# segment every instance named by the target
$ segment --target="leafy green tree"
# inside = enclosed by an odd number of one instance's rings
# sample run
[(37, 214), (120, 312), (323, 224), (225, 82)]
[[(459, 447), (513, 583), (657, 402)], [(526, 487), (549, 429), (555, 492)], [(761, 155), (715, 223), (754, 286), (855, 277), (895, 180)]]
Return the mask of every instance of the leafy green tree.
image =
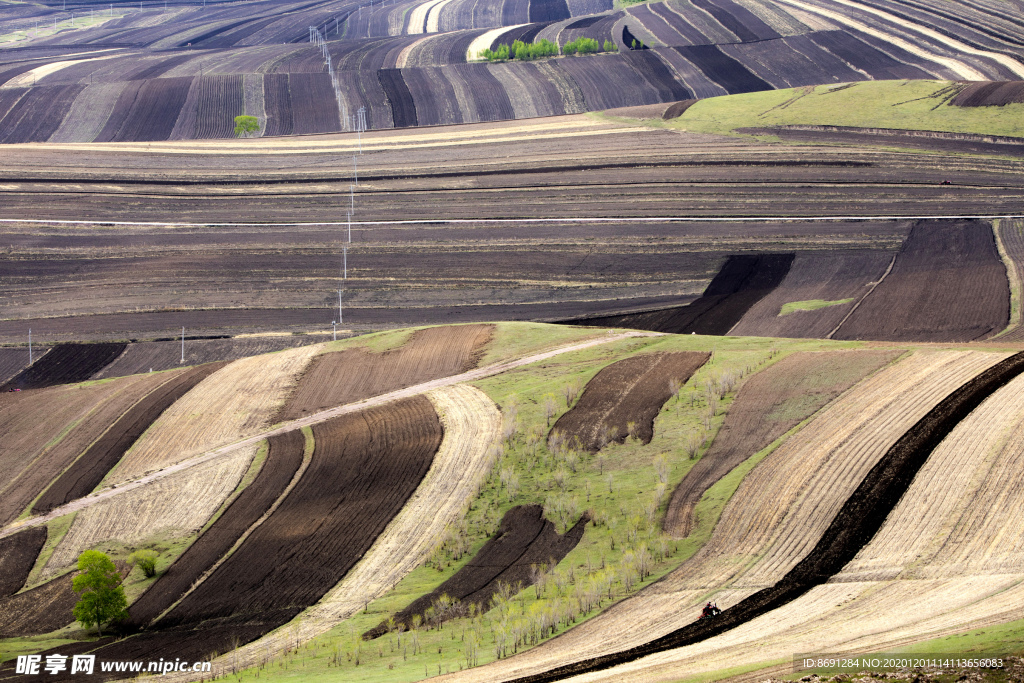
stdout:
[(152, 578), (155, 574), (155, 569), (156, 561), (159, 554), (152, 550), (139, 550), (129, 555), (128, 559), (129, 563), (136, 565), (141, 569), (147, 578)]
[(248, 135), (259, 131), (259, 122), (257, 117), (246, 115), (239, 115), (234, 118), (235, 124), (235, 133), (236, 137), (248, 137)]
[(127, 613), (127, 600), (121, 583), (122, 579), (115, 565), (106, 554), (91, 549), (82, 553), (78, 561), (78, 569), (82, 572), (73, 578), (72, 590), (83, 595), (73, 608), (73, 616), (87, 629), (95, 623), (98, 635), (102, 635), (102, 624), (125, 617)]
[(616, 52), (618, 49), (616, 43), (610, 40), (605, 40), (603, 44), (603, 52)]

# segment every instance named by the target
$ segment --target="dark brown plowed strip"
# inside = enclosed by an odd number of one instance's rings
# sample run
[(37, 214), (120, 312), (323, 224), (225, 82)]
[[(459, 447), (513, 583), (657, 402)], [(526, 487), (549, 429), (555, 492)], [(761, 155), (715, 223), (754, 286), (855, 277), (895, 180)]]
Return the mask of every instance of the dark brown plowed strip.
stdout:
[(750, 308), (778, 286), (786, 276), (794, 259), (795, 254), (766, 254), (762, 255), (730, 255), (700, 298), (686, 305), (638, 313), (561, 321), (570, 324), (603, 327), (619, 327), (673, 333), (690, 334), (724, 335), (737, 323)]
[[(585, 515), (563, 535), (558, 534), (553, 524), (543, 517), (543, 508), (539, 505), (514, 506), (503, 517), (496, 533), (467, 564), (433, 591), (415, 600), (394, 616), (395, 623), (411, 627), (412, 617), (417, 614), (422, 616), (442, 594), (457, 599), (466, 607), (472, 603), (485, 608), (497, 590), (500, 582), (512, 587), (520, 583), (523, 589), (535, 583), (531, 565), (546, 564), (550, 570), (567, 555), (581, 540), (589, 516)], [(362, 635), (364, 639), (370, 640), (386, 634), (389, 629), (384, 622)]]
[(119, 356), (128, 345), (124, 343), (98, 343), (96, 344), (62, 344), (54, 348), (31, 366), (0, 387), (0, 391), (6, 391), (12, 388), (21, 389), (34, 389), (47, 387), (59, 384), (67, 384), (85, 381)]
[(709, 354), (701, 352), (673, 352), (669, 353), (641, 354), (607, 365), (590, 380), (576, 405), (557, 420), (550, 433), (560, 431), (570, 445), (578, 439), (580, 447), (596, 453), (602, 446), (600, 439), (605, 426), (612, 428), (611, 440), (623, 443), (628, 435), (627, 422), (636, 422), (635, 434), (646, 445), (653, 437), (653, 421), (671, 395), (669, 383), (673, 378), (683, 384), (708, 360)]
[[(46, 583), (24, 592), (0, 599), (0, 638), (31, 636), (45, 634), (68, 625), (74, 621), (72, 609), (80, 597), (72, 588), (72, 582), (76, 572), (70, 572)], [(131, 568), (125, 563), (117, 560), (116, 564), (122, 577), (126, 577)]]
[(47, 538), (47, 529), (44, 525), (24, 530), (16, 534), (0, 539), (0, 598), (15, 594), (23, 586)]
[(950, 100), (949, 104), (953, 106), (968, 107), (991, 106), (1002, 106), (1015, 103), (1024, 103), (1024, 81), (996, 81), (994, 82), (975, 82), (967, 84), (959, 93)]
[(376, 354), (363, 349), (352, 349), (315, 356), (273, 422), (284, 421), (436, 379), (465, 372), (476, 367), (492, 335), (494, 325), (458, 325), (426, 328), (415, 332), (400, 348)]
[(1010, 295), (1005, 267), (998, 253), (991, 225), (979, 220), (944, 221), (940, 220), (923, 220), (916, 223), (898, 253), (891, 271), (861, 302), (832, 337), (836, 339), (861, 339), (934, 342), (962, 342), (984, 339), (1004, 329), (1009, 321)]
[(124, 414), (66, 470), (52, 486), (46, 490), (32, 508), (33, 514), (43, 514), (92, 492), (135, 442), (164, 411), (201, 381), (227, 363), (223, 362), (199, 366), (177, 376), (156, 389), (136, 404)]
[(673, 104), (668, 107), (663, 114), (662, 118), (667, 120), (679, 117), (684, 113), (694, 104), (699, 100), (694, 99), (687, 99)]
[(814, 353), (806, 352), (793, 354), (754, 376), (743, 385), (728, 412), (724, 422), (707, 452), (689, 471), (674, 491), (666, 513), (663, 529), (679, 538), (687, 536), (695, 523), (694, 508), (708, 488), (737, 466), (818, 410), (861, 379), (899, 356), (903, 351), (841, 351)]
[(157, 580), (130, 608), (128, 630), (143, 628), (179, 599), (198, 578), (231, 548), (241, 535), (266, 512), (291, 481), (302, 462), (305, 440), (301, 431), (295, 430), (269, 438), (266, 460), (253, 482), (245, 488), (224, 512)]
[(695, 622), (655, 640), (627, 650), (566, 665), (538, 674), (514, 679), (514, 683), (539, 683), (604, 669), (660, 652), (699, 642), (728, 631), (759, 616), (793, 601), (839, 572), (874, 536), (898, 502), (931, 453), (956, 426), (986, 399), (1024, 371), (1024, 351), (993, 366), (951, 393), (901, 437), (871, 470), (843, 506), (814, 548), (774, 586), (758, 591), (713, 619)]

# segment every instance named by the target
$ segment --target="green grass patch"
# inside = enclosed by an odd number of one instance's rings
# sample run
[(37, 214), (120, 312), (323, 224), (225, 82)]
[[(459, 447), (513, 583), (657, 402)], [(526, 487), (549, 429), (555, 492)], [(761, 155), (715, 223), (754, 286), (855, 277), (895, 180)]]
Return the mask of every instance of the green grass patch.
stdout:
[(47, 525), (47, 537), (43, 547), (40, 552), (33, 567), (26, 580), (25, 587), (29, 589), (42, 582), (39, 579), (43, 569), (57, 547), (69, 530), (77, 513), (70, 513), (49, 521)]
[(731, 134), (738, 128), (789, 125), (830, 125), (1024, 136), (1024, 104), (1012, 104), (1000, 107), (955, 107), (944, 103), (944, 92), (951, 84), (947, 81), (921, 80), (869, 81), (843, 85), (828, 85), (751, 93), (710, 98), (697, 102), (679, 117), (668, 122), (668, 126), (702, 133)]
[(566, 345), (606, 335), (606, 331), (583, 327), (523, 322), (500, 322), (495, 324), (494, 334), (479, 364), (481, 367), (504, 360), (521, 357)]
[(788, 315), (800, 311), (812, 311), (828, 307), (847, 304), (855, 300), (852, 297), (847, 299), (830, 301), (828, 300), (811, 300), (791, 302), (784, 303), (777, 317)]

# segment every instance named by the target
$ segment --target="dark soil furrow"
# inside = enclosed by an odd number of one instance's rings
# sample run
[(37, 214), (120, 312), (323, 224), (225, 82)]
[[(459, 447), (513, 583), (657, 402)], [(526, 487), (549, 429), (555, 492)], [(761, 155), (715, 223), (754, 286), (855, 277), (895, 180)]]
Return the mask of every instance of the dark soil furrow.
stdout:
[(120, 355), (128, 345), (124, 343), (102, 343), (100, 344), (62, 344), (54, 348), (38, 361), (0, 387), (0, 391), (6, 391), (10, 389), (37, 389), (55, 385), (81, 382), (86, 380)]
[(604, 669), (660, 652), (707, 640), (795, 600), (837, 573), (873, 538), (931, 453), (956, 426), (986, 399), (1024, 371), (1024, 351), (991, 367), (950, 394), (931, 410), (898, 440), (871, 470), (846, 502), (810, 552), (777, 583), (750, 596), (713, 619), (698, 621), (642, 645), (627, 650), (566, 665), (538, 674), (514, 679), (514, 683), (539, 683)]
[(31, 528), (10, 536), (0, 539), (0, 598), (14, 594), (23, 586), (47, 537), (47, 526), (39, 526)]
[(129, 628), (143, 628), (179, 599), (202, 574), (230, 549), (242, 534), (266, 512), (291, 481), (302, 462), (305, 441), (301, 431), (297, 430), (270, 437), (266, 460), (254, 481), (244, 489), (224, 512), (158, 579), (129, 609)]

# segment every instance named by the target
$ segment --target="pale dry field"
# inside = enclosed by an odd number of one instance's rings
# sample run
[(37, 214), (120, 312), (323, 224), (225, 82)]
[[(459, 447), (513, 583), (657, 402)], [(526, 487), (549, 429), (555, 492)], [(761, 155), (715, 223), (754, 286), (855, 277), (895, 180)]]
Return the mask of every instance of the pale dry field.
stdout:
[(257, 445), (235, 450), (232, 454), (186, 470), (120, 496), (103, 501), (81, 511), (76, 517), (69, 531), (54, 551), (44, 570), (44, 576), (49, 577), (74, 564), (81, 552), (109, 540), (129, 546), (136, 545), (148, 538), (159, 537), (163, 539), (186, 536), (197, 533), (235, 488), (254, 457)]
[[(409, 500), (352, 570), (317, 604), (286, 626), (221, 658), (214, 666), (242, 667), (255, 665), (279, 655), (285, 650), (325, 632), (389, 590), (430, 555), (447, 525), (458, 520), (482, 484), (494, 462), (491, 447), (499, 435), (501, 416), (495, 404), (481, 391), (468, 385), (462, 384), (432, 390), (427, 393), (444, 428), (444, 437), (430, 469)], [(172, 675), (168, 680), (182, 681), (194, 679), (186, 675)]]
[(122, 483), (265, 430), (313, 356), (320, 351), (322, 345), (312, 345), (239, 360), (210, 375), (168, 409), (133, 446), (105, 481), (106, 485)]
[(503, 680), (531, 674), (567, 663), (622, 650), (657, 638), (696, 620), (704, 601), (713, 600), (724, 609), (779, 580), (812, 549), (840, 508), (873, 465), (914, 424), (952, 391), (1009, 354), (946, 351), (918, 351), (855, 386), (769, 455), (744, 480), (725, 509), (709, 542), (680, 568), (642, 592), (554, 640), (532, 650), (469, 673), (451, 675), (444, 680)]
[(1024, 377), (1017, 378), (982, 404), (937, 447), (874, 539), (828, 584), (814, 588), (800, 599), (720, 636), (698, 644), (658, 654), (602, 672), (577, 677), (571, 680), (672, 681), (709, 670), (780, 660), (801, 652), (876, 652), (933, 637), (1019, 618), (1024, 602), (1024, 528), (1018, 523), (1024, 510), (1024, 487), (1016, 474), (1024, 464)]

